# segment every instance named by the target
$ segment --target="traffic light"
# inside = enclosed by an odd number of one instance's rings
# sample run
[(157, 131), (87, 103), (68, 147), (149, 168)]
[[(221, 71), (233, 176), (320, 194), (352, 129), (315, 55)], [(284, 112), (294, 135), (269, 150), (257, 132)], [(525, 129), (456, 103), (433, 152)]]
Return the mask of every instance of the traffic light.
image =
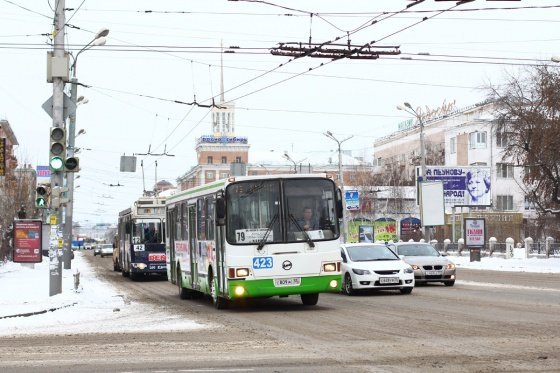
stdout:
[(47, 186), (42, 184), (37, 186), (36, 191), (36, 197), (35, 204), (37, 208), (48, 208), (47, 204), (48, 192)]
[(64, 164), (64, 168), (65, 172), (78, 172), (79, 170), (79, 158), (77, 157), (67, 157)]
[(60, 127), (52, 127), (50, 134), (50, 151), (49, 164), (51, 171), (55, 172), (59, 172), (63, 170), (65, 161), (66, 149), (66, 136), (65, 129)]
[(51, 195), (51, 208), (58, 208), (63, 204), (64, 204), (68, 202), (68, 198), (62, 195), (67, 192), (68, 192), (68, 187), (64, 187), (56, 186), (52, 188)]

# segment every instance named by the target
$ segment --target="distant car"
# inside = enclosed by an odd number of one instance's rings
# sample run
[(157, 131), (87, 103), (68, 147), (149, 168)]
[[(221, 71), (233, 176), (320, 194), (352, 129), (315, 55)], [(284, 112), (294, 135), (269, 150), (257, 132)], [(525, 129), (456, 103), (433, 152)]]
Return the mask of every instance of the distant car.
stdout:
[(100, 244), (97, 246), (100, 251), (99, 254), (102, 257), (109, 256), (113, 256), (113, 245), (111, 244)]
[(389, 244), (389, 247), (395, 251), (403, 260), (412, 266), (414, 273), (416, 283), (441, 282), (448, 286), (453, 286), (456, 278), (456, 265), (444, 255), (434, 248), (431, 244), (419, 242), (398, 242)]
[(92, 245), (92, 246), (94, 252), (94, 256), (99, 255), (100, 255), (101, 251), (101, 249), (100, 245)]
[(350, 296), (361, 290), (371, 289), (382, 290), (398, 290), (404, 294), (410, 294), (415, 284), (414, 277), (414, 273), (410, 265), (406, 263), (390, 249), (383, 244), (369, 243), (349, 243), (341, 245), (343, 287), (343, 292)]

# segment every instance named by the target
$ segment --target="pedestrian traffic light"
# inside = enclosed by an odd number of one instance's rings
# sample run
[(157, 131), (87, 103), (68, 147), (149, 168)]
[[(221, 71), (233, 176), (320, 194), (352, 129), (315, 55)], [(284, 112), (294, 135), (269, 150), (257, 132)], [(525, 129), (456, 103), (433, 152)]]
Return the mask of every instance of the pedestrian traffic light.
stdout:
[(48, 192), (47, 186), (42, 184), (37, 186), (36, 191), (36, 199), (35, 204), (37, 208), (48, 208), (47, 204)]
[(51, 195), (51, 208), (58, 208), (63, 204), (64, 204), (68, 202), (68, 198), (62, 195), (67, 192), (68, 192), (68, 187), (64, 187), (56, 186), (52, 188)]
[(51, 171), (55, 172), (59, 172), (63, 170), (64, 166), (66, 151), (66, 134), (64, 128), (58, 127), (52, 127), (50, 134), (50, 151), (49, 164)]
[(67, 172), (78, 172), (79, 170), (79, 158), (75, 157), (67, 157), (64, 164), (64, 170)]

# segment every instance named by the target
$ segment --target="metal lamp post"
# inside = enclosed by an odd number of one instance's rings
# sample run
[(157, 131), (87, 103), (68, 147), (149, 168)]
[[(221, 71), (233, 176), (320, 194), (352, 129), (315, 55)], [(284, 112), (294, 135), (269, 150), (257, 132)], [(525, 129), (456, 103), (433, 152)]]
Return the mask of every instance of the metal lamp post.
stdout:
[[(63, 234), (65, 246), (63, 259), (64, 261), (64, 269), (71, 269), (71, 254), (73, 214), (74, 177), (74, 172), (67, 172), (66, 177), (68, 192), (68, 201), (66, 205), (65, 223), (63, 229)], [(95, 46), (105, 45), (106, 41), (106, 37), (109, 33), (109, 29), (106, 28), (99, 31), (91, 41), (79, 51), (73, 59), (71, 67), (72, 76), (71, 81), (71, 100), (77, 105), (81, 103), (86, 103), (87, 99), (82, 96), (78, 98), (77, 93), (77, 89), (78, 81), (76, 77), (77, 63), (78, 56), (83, 52)], [(75, 152), (75, 138), (81, 134), (86, 132), (81, 130), (75, 135), (76, 121), (76, 110), (74, 109), (69, 115), (67, 157), (73, 157)]]
[[(420, 146), (421, 178), (422, 176), (421, 182), (425, 181), (426, 173), (426, 158), (425, 154), (424, 131), (424, 125), (423, 121), (421, 117), (413, 107), (408, 102), (404, 102), (404, 106), (398, 104), (397, 109), (404, 111), (415, 116), (419, 124), (420, 128)], [(430, 240), (430, 232), (428, 227), (423, 224), (424, 236), (426, 241), (429, 242)]]
[(284, 153), (283, 157), (287, 159), (289, 161), (293, 163), (294, 167), (294, 173), (297, 174), (297, 163), (291, 158), (287, 152), (284, 152)]
[[(337, 143), (338, 147), (338, 176), (339, 186), (344, 194), (344, 185), (342, 167), (341, 144), (353, 137), (353, 135), (349, 136), (343, 140), (339, 140), (329, 131), (327, 131), (323, 134), (327, 137), (333, 140)], [(348, 236), (348, 232), (347, 228), (346, 219), (343, 212), (343, 242), (346, 242)], [(346, 205), (343, 197), (343, 202), (344, 210), (346, 210)]]

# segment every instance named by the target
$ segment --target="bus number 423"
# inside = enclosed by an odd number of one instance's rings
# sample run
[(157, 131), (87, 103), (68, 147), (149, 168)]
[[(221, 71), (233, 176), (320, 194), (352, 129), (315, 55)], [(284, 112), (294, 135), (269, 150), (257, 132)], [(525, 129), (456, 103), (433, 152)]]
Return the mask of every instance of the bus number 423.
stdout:
[(273, 258), (271, 257), (255, 257), (253, 260), (253, 268), (255, 269), (272, 268), (273, 266)]

